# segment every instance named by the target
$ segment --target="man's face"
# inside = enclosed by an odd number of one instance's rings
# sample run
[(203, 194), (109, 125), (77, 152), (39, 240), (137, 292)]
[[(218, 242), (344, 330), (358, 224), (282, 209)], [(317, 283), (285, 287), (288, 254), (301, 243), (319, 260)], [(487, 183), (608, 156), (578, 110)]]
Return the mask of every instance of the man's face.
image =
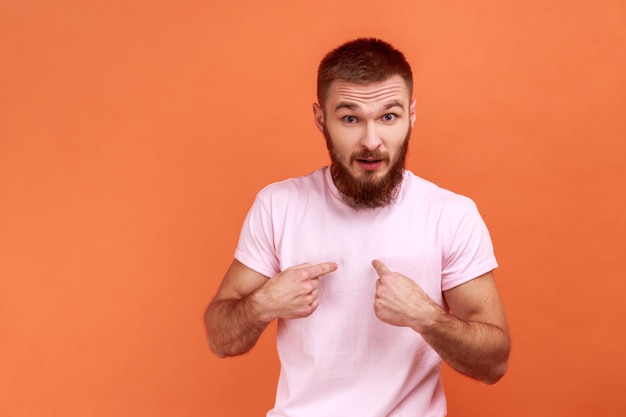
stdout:
[(404, 80), (399, 76), (393, 76), (383, 81), (367, 84), (359, 84), (338, 80), (333, 82), (329, 89), (324, 107), (314, 104), (315, 123), (325, 136), (332, 163), (331, 170), (335, 184), (342, 193), (347, 203), (356, 209), (380, 207), (390, 204), (396, 195), (401, 182), (410, 133), (415, 117), (415, 101), (410, 102), (410, 92)]

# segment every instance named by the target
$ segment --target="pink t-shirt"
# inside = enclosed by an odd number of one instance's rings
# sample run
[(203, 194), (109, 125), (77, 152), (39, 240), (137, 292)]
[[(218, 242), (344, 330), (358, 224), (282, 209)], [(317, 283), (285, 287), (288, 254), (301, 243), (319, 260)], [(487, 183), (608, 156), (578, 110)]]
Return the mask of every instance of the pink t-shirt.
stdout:
[(380, 259), (392, 270), (412, 278), (440, 305), (444, 305), (443, 292), (497, 268), (489, 233), (474, 203), (469, 199), (440, 188), (406, 170), (398, 199), (386, 208), (355, 211), (343, 202), (327, 167), (305, 176), (270, 185), (259, 193), (244, 223), (235, 257), (253, 270), (270, 277), (291, 266), (307, 262), (313, 264), (334, 260), (339, 267), (336, 271), (320, 278), (319, 307), (310, 317), (278, 321), (277, 346), (281, 367), (275, 405), (267, 417), (383, 417), (440, 417), (446, 415), (446, 402), (440, 378), (441, 359), (419, 334), (408, 328), (391, 326), (380, 321), (373, 312), (376, 273), (371, 264), (372, 259)]

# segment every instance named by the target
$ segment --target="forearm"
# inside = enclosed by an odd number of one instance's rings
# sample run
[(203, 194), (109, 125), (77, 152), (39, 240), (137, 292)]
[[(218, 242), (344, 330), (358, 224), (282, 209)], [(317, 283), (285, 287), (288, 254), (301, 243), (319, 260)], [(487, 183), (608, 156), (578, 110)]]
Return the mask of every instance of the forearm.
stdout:
[(220, 358), (242, 354), (250, 350), (256, 343), (269, 322), (261, 319), (252, 296), (238, 300), (217, 300), (211, 303), (205, 312), (205, 324), (208, 343), (212, 352)]
[(456, 370), (468, 376), (488, 384), (496, 383), (506, 372), (510, 347), (508, 331), (491, 324), (474, 321), (464, 321), (442, 310), (432, 325), (421, 331), (422, 336), (441, 357), (445, 361)]

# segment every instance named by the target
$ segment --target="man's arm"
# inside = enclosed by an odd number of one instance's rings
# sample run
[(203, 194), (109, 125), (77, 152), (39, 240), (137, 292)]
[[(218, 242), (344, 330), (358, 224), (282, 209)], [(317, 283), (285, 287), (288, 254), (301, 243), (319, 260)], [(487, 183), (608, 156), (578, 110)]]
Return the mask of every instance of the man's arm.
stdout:
[(256, 343), (261, 334), (271, 320), (261, 318), (258, 304), (252, 294), (268, 281), (268, 277), (258, 273), (234, 259), (220, 286), (216, 295), (206, 310), (204, 318), (208, 344), (214, 354), (220, 358), (244, 353), (251, 349)]
[(490, 272), (443, 293), (452, 314), (441, 310), (433, 326), (422, 334), (427, 341), (434, 346), (442, 358), (456, 370), (464, 374), (490, 384), (497, 382), (506, 373), (510, 348), (510, 337), (502, 303), (495, 284), (493, 273)]
[(382, 321), (393, 325), (409, 327), (418, 332), (447, 363), (461, 373), (489, 384), (497, 382), (506, 372), (510, 347), (510, 339), (503, 306), (491, 272), (485, 274), (443, 293), (451, 312), (447, 312), (437, 304), (412, 280), (398, 273), (392, 272), (380, 261), (374, 261), (373, 264), (380, 278), (377, 282), (375, 309), (376, 314)]
[(335, 270), (338, 266), (331, 262), (314, 265), (304, 264), (288, 268), (271, 279), (249, 268), (235, 259), (227, 272), (215, 297), (206, 310), (204, 319), (208, 343), (213, 353), (219, 357), (239, 355), (249, 351), (256, 343), (261, 334), (270, 322), (277, 318), (294, 318), (305, 317), (313, 313), (319, 304), (318, 295), (319, 277)]

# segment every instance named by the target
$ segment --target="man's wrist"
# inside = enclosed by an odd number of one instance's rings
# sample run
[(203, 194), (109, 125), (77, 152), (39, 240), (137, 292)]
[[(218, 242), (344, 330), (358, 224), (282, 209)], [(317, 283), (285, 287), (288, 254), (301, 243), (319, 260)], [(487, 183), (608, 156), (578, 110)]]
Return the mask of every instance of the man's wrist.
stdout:
[(449, 326), (452, 318), (450, 314), (438, 305), (433, 302), (432, 308), (432, 312), (424, 317), (424, 315), (414, 320), (415, 324), (411, 326), (414, 330), (422, 335), (434, 334), (440, 332), (441, 329)]
[(275, 317), (267, 306), (263, 292), (263, 288), (262, 287), (250, 294), (247, 298), (248, 306), (248, 310), (250, 314), (250, 319), (257, 323), (262, 325), (266, 325), (273, 321), (277, 317)]

